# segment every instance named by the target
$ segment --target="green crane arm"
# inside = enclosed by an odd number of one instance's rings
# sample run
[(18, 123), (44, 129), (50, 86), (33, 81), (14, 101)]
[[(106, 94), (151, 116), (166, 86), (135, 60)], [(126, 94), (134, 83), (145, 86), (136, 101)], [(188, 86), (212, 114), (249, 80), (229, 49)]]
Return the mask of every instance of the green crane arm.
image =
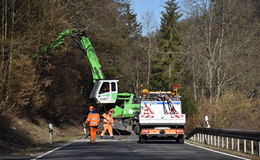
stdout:
[(79, 36), (80, 40), (80, 44), (85, 54), (85, 56), (88, 61), (90, 65), (93, 79), (93, 83), (95, 83), (98, 81), (96, 80), (101, 80), (105, 79), (105, 77), (102, 71), (101, 66), (99, 62), (98, 58), (90, 41), (84, 34), (84, 33), (78, 30), (74, 29), (68, 29), (58, 34), (58, 38), (52, 43), (49, 45), (44, 47), (43, 50), (45, 51), (49, 51), (63, 44), (64, 44), (65, 40), (66, 37), (75, 35)]
[(132, 104), (133, 103), (134, 95), (135, 94), (127, 93), (117, 93), (117, 97), (118, 95), (117, 100), (123, 100), (127, 101), (127, 104)]
[(105, 79), (105, 77), (102, 71), (101, 66), (99, 62), (98, 58), (90, 41), (87, 37), (82, 37), (80, 41), (83, 48), (85, 52), (86, 57), (88, 60), (90, 64), (91, 68), (92, 75), (93, 79), (93, 83), (96, 83), (97, 80), (101, 80)]

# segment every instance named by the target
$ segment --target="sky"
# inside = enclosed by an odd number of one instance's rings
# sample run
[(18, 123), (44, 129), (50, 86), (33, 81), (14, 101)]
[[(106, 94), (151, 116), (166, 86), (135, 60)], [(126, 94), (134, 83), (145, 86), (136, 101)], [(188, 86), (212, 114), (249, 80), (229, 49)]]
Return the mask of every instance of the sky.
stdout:
[[(133, 10), (134, 10), (137, 15), (137, 20), (140, 22), (142, 22), (142, 15), (144, 15), (144, 13), (148, 11), (153, 13), (154, 21), (156, 28), (159, 28), (160, 24), (161, 11), (165, 10), (164, 9), (163, 7), (165, 3), (168, 0), (131, 0), (131, 6)], [(180, 1), (182, 0), (177, 0), (175, 1), (179, 3), (177, 4), (181, 4)]]

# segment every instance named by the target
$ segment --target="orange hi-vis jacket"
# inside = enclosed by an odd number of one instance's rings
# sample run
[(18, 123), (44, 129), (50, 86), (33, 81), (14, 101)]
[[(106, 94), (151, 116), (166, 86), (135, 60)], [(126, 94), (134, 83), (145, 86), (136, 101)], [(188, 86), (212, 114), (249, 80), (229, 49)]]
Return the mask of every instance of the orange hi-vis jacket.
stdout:
[(110, 115), (106, 113), (105, 113), (102, 115), (104, 119), (103, 118), (103, 122), (109, 124), (113, 124), (113, 117)]
[(89, 113), (87, 119), (86, 118), (86, 123), (89, 123), (89, 126), (98, 126), (100, 121), (100, 117), (98, 113)]

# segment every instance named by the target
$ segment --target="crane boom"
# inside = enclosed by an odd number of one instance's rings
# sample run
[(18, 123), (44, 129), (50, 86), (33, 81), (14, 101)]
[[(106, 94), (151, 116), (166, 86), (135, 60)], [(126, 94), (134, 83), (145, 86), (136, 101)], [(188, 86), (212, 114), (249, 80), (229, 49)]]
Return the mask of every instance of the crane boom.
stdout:
[(102, 71), (101, 66), (99, 62), (98, 58), (90, 41), (87, 37), (83, 36), (80, 41), (82, 45), (84, 52), (86, 56), (86, 60), (87, 58), (89, 62), (91, 67), (91, 70), (93, 78), (93, 82), (96, 83), (97, 80), (101, 80), (105, 79), (105, 77)]
[(88, 61), (89, 62), (92, 74), (93, 83), (95, 83), (99, 80), (104, 80), (105, 78), (105, 77), (102, 71), (101, 66), (99, 62), (98, 58), (90, 41), (89, 38), (86, 37), (84, 33), (78, 30), (74, 29), (68, 29), (58, 34), (58, 38), (52, 43), (49, 45), (44, 47), (44, 51), (48, 51), (53, 49), (63, 44), (64, 44), (65, 38), (68, 37), (73, 36), (75, 35), (79, 37), (80, 41), (80, 45), (82, 49), (84, 52), (85, 56)]

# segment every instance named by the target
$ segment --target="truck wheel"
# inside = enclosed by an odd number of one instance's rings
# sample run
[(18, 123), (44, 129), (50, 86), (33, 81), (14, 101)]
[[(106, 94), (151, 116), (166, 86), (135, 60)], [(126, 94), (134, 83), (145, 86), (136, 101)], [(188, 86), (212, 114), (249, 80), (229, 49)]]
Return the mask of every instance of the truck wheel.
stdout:
[(180, 137), (177, 138), (177, 143), (182, 144), (184, 144), (184, 136)]
[(139, 135), (139, 143), (146, 143), (145, 137), (141, 135)]

